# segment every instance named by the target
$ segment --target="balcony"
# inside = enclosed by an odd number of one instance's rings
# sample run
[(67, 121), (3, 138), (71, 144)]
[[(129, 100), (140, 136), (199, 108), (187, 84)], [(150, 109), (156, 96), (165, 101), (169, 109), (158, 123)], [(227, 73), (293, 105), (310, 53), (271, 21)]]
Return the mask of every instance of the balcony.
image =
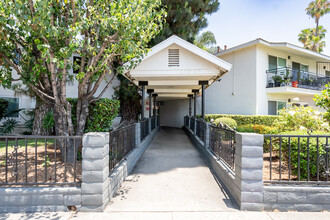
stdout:
[(306, 89), (314, 90), (318, 90), (319, 91), (324, 89), (326, 84), (330, 82), (330, 77), (326, 76), (318, 75), (318, 74), (301, 70), (298, 70), (287, 67), (283, 68), (280, 68), (268, 70), (266, 71), (267, 77), (267, 84), (266, 88), (283, 87), (288, 87)]

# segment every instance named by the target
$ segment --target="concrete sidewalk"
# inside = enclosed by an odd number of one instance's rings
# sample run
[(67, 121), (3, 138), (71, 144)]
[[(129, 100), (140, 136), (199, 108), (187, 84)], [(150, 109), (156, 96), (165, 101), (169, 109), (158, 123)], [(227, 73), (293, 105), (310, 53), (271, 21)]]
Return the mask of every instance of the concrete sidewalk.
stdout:
[(111, 201), (105, 212), (203, 212), (238, 211), (237, 208), (223, 190), (221, 185), (218, 184), (200, 155), (186, 135), (181, 129), (169, 128), (162, 128), (134, 169), (132, 173), (123, 184), (118, 193)]

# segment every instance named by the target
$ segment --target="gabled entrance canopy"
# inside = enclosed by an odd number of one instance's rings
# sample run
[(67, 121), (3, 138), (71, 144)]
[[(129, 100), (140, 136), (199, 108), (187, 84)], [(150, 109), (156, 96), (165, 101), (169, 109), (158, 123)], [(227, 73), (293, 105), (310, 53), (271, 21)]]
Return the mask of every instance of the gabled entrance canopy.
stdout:
[(206, 88), (231, 69), (231, 64), (228, 63), (209, 53), (186, 41), (174, 35), (151, 48), (150, 52), (143, 58), (141, 63), (134, 69), (124, 73), (126, 77), (139, 86), (141, 86), (157, 95), (159, 100), (177, 99), (188, 98), (188, 95), (193, 94), (193, 90), (198, 93), (202, 88), (202, 84)]

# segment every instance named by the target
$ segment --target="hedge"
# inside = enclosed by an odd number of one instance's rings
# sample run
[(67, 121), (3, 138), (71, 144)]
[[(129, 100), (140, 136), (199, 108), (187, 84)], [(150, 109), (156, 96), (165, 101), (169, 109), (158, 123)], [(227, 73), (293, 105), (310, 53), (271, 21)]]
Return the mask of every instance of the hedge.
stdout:
[(237, 123), (237, 126), (247, 125), (248, 124), (256, 124), (261, 125), (272, 126), (274, 122), (279, 116), (269, 115), (243, 115), (225, 114), (208, 114), (204, 116), (206, 121), (210, 122), (211, 119), (215, 119), (214, 120), (218, 118), (225, 117), (234, 119)]
[[(85, 132), (105, 132), (110, 131), (110, 128), (112, 124), (114, 118), (118, 116), (120, 104), (119, 100), (115, 100), (104, 98), (102, 98), (97, 101), (90, 104), (89, 107), (89, 113), (86, 124), (84, 133)], [(78, 98), (68, 98), (67, 100), (71, 103), (72, 107), (72, 119), (74, 127), (76, 127), (77, 123), (76, 113), (77, 99)]]
[(218, 125), (217, 126), (221, 123), (228, 126), (233, 129), (234, 128), (238, 127), (237, 126), (237, 124), (235, 120), (231, 118), (223, 117), (219, 118), (217, 118), (214, 122), (214, 124)]

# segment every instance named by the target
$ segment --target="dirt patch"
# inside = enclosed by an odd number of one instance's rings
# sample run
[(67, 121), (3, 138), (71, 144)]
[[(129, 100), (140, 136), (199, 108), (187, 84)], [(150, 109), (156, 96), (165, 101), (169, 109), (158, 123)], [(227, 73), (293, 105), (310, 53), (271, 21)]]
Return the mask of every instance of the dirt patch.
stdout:
[[(289, 169), (290, 171), (290, 180), (296, 180), (297, 176), (292, 175), (292, 172), (289, 167), (288, 162), (282, 160), (281, 163), (280, 163), (279, 157), (277, 153), (276, 152), (272, 152), (271, 165), (270, 167), (270, 153), (264, 153), (263, 156), (263, 180), (282, 180), (286, 181), (289, 180)], [(281, 164), (281, 173), (280, 170), (280, 165)], [(270, 173), (271, 171), (271, 175), (270, 177)]]
[[(45, 146), (40, 146), (36, 148), (32, 147), (24, 148), (26, 147), (21, 147), (17, 149), (17, 153), (12, 150), (8, 152), (8, 158), (6, 162), (5, 152), (0, 154), (0, 183), (6, 183), (6, 169), (7, 171), (7, 183), (21, 183), (25, 182), (32, 183), (52, 183), (56, 182), (60, 183), (71, 182), (81, 182), (81, 160), (76, 161), (76, 163), (66, 163), (62, 162), (60, 149), (55, 150), (53, 146), (49, 145), (47, 148), (47, 154), (45, 154)], [(7, 169), (5, 168), (7, 163)]]

